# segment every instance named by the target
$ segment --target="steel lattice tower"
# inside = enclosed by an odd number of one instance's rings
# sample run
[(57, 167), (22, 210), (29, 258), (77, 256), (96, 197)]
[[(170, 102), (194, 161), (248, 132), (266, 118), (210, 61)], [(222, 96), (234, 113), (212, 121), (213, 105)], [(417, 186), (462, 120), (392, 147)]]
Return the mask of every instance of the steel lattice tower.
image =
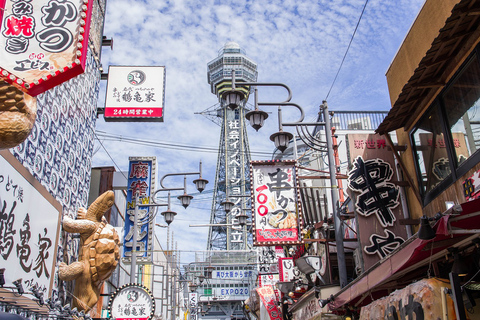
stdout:
[[(217, 117), (221, 119), (221, 130), (215, 182), (210, 224), (230, 224), (234, 226), (210, 226), (207, 250), (245, 250), (252, 245), (251, 235), (248, 231), (246, 226), (240, 226), (236, 217), (243, 212), (248, 214), (251, 221), (251, 213), (245, 209), (250, 206), (249, 197), (236, 197), (249, 195), (250, 191), (249, 178), (249, 171), (250, 153), (246, 129), (245, 114), (245, 106), (249, 96), (250, 88), (241, 86), (241, 82), (257, 82), (257, 64), (249, 59), (237, 43), (229, 42), (219, 52), (219, 56), (208, 64), (208, 82), (211, 86), (211, 91), (218, 97), (220, 106), (216, 110)], [(232, 86), (232, 71), (235, 71), (236, 90), (244, 94), (243, 98), (233, 104), (227, 96)], [(235, 203), (234, 207), (227, 215), (222, 204), (227, 198), (227, 193), (229, 201)]]

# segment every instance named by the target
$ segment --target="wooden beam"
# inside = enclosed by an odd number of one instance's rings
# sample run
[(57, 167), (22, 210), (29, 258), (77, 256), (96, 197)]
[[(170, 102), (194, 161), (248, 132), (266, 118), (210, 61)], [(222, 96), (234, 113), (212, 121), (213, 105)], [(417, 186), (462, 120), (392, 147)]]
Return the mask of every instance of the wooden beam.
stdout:
[(423, 207), (423, 203), (420, 194), (408, 172), (404, 163), (402, 159), (398, 153), (395, 149), (389, 133), (385, 134), (387, 144), (392, 148), (394, 155), (398, 162), (403, 172), (405, 177), (406, 177), (409, 184), (420, 205)]

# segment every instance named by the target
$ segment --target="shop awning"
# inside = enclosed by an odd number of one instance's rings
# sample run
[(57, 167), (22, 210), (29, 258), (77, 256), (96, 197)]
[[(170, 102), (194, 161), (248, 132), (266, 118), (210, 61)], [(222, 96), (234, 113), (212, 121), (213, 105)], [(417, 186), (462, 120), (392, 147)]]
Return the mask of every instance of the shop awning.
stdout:
[(464, 246), (471, 244), (471, 240), (480, 236), (480, 199), (461, 204), (462, 212), (457, 215), (450, 214), (442, 216), (433, 227), (437, 236), (431, 240), (419, 240), (415, 234), (388, 256), (378, 262), (360, 276), (346, 286), (335, 295), (333, 301), (329, 305), (332, 310), (338, 309), (347, 304), (359, 306), (366, 305), (372, 301), (388, 294), (387, 289), (396, 289), (402, 286), (400, 279), (409, 273), (445, 255), (448, 247), (456, 247), (460, 249)]

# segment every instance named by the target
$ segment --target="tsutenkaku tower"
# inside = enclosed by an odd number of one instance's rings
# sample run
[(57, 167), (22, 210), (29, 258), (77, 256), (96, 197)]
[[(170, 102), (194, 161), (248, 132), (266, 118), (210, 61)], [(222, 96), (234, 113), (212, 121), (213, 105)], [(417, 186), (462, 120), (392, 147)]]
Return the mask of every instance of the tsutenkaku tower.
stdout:
[[(246, 210), (250, 205), (249, 197), (244, 197), (250, 194), (249, 173), (250, 154), (246, 129), (245, 114), (245, 106), (249, 96), (250, 88), (241, 86), (241, 82), (257, 82), (257, 64), (247, 57), (244, 50), (235, 42), (228, 42), (219, 52), (219, 56), (208, 64), (208, 82), (211, 86), (211, 92), (218, 97), (220, 106), (217, 110), (217, 115), (221, 120), (221, 130), (215, 182), (210, 224), (225, 224), (229, 226), (210, 226), (207, 250), (245, 250), (251, 246), (252, 242), (251, 235), (248, 231), (246, 226), (240, 226), (236, 217), (245, 212), (251, 219), (251, 212)], [(235, 204), (230, 212), (226, 213), (222, 203), (228, 198), (229, 201)], [(231, 93), (233, 71), (235, 72), (236, 94)]]

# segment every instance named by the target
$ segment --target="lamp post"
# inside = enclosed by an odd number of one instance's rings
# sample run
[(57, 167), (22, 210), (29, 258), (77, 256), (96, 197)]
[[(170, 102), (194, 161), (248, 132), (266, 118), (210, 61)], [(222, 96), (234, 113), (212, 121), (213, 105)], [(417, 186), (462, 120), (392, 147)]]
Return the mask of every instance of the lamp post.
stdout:
[[(330, 118), (328, 111), (327, 102), (323, 101), (320, 108), (323, 113), (324, 122), (317, 122), (309, 123), (303, 122), (304, 116), (304, 112), (301, 106), (290, 102), (292, 96), (291, 91), (287, 85), (276, 83), (240, 82), (242, 86), (250, 86), (255, 87), (254, 92), (254, 98), (255, 110), (248, 112), (245, 116), (253, 128), (258, 131), (263, 125), (268, 116), (266, 112), (258, 109), (258, 106), (278, 106), (279, 132), (272, 134), (270, 138), (278, 149), (283, 152), (288, 148), (289, 142), (293, 137), (291, 133), (283, 131), (283, 126), (292, 126), (296, 128), (299, 137), (307, 146), (315, 150), (320, 151), (327, 152), (328, 155), (332, 202), (335, 227), (335, 233), (340, 285), (343, 288), (347, 283), (347, 278), (344, 247), (343, 242), (343, 226), (339, 216), (336, 171), (334, 159), (334, 151), (332, 143), (332, 136)], [(285, 88), (288, 92), (288, 96), (286, 100), (282, 102), (258, 102), (257, 86), (280, 86)], [(289, 123), (283, 123), (281, 106), (292, 106), (297, 108), (301, 114), (298, 121)], [(309, 133), (308, 126), (325, 126), (325, 132), (326, 142), (321, 141), (313, 135)], [(233, 70), (232, 75), (232, 86), (230, 92), (236, 92), (235, 73)]]
[[(135, 194), (135, 205), (133, 229), (132, 242), (131, 262), (130, 279), (130, 283), (135, 283), (136, 268), (137, 260), (137, 243), (138, 221), (139, 207), (152, 207), (167, 206), (167, 210), (161, 213), (165, 217), (165, 222), (169, 225), (173, 220), (176, 214), (176, 212), (170, 210), (170, 191), (183, 190), (184, 194), (178, 197), (183, 207), (187, 208), (193, 196), (187, 194), (186, 175), (199, 175), (199, 178), (193, 181), (198, 191), (201, 192), (204, 190), (208, 180), (202, 178), (202, 166), (200, 161), (199, 172), (174, 173), (170, 173), (163, 176), (160, 181), (161, 189), (156, 190), (150, 198), (153, 203), (145, 204), (141, 204), (139, 200), (139, 191), (137, 190)], [(169, 176), (177, 176), (182, 174), (184, 177), (184, 186), (180, 188), (166, 188), (163, 184), (164, 179)], [(168, 203), (159, 203), (155, 202), (156, 194), (163, 191), (168, 191)], [(154, 214), (152, 218), (156, 217)]]

